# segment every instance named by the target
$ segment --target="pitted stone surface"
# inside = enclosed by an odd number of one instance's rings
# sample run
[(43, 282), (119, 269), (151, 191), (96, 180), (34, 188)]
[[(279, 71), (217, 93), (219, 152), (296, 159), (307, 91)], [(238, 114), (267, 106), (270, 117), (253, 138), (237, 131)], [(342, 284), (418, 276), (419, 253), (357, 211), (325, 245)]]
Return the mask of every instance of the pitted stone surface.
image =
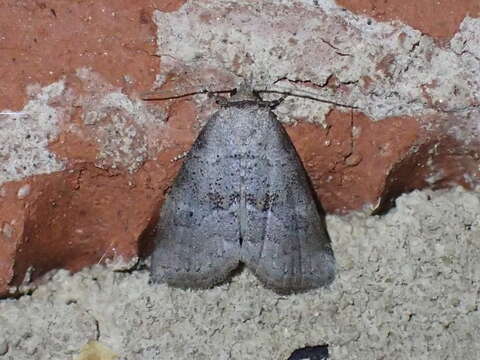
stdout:
[(49, 283), (39, 286), (31, 295), (15, 300), (0, 300), (0, 336), (8, 345), (6, 356), (21, 360), (31, 358), (32, 354), (43, 360), (65, 358), (77, 352), (90, 340), (97, 340), (125, 359), (133, 360), (166, 359), (241, 359), (254, 358), (264, 360), (287, 359), (293, 350), (309, 345), (328, 344), (332, 359), (372, 359), (384, 357), (391, 359), (478, 359), (480, 352), (478, 323), (480, 319), (478, 290), (480, 286), (480, 194), (455, 189), (447, 192), (414, 192), (397, 199), (397, 208), (381, 217), (358, 212), (344, 217), (328, 215), (327, 224), (331, 235), (338, 264), (338, 277), (329, 288), (291, 296), (279, 296), (261, 286), (254, 276), (245, 271), (233, 279), (231, 283), (203, 291), (187, 291), (149, 284), (147, 271), (117, 272), (97, 266), (71, 276), (63, 271), (58, 272)]

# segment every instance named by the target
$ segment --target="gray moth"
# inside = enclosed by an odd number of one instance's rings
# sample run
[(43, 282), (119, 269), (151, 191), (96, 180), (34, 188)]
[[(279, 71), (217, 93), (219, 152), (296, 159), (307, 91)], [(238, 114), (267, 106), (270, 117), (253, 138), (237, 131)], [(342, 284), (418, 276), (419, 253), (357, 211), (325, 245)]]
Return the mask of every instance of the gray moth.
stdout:
[(335, 261), (320, 204), (317, 200), (306, 172), (288, 135), (271, 110), (270, 103), (251, 97), (247, 98), (234, 96), (211, 117), (203, 128), (186, 157), (161, 209), (155, 237), (155, 247), (151, 260), (151, 275), (153, 281), (183, 288), (207, 288), (225, 281), (240, 264), (244, 264), (267, 287), (279, 293), (301, 292), (323, 286), (333, 281), (335, 272)]

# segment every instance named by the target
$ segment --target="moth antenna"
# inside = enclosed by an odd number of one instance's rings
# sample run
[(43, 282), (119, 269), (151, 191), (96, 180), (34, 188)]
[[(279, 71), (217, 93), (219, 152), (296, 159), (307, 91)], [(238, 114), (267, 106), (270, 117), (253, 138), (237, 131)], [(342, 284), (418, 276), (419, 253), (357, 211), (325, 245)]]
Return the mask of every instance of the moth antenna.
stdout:
[[(286, 97), (290, 96), (294, 96), (298, 97), (312, 100), (341, 107), (353, 109), (358, 109), (359, 107), (353, 105), (340, 103), (332, 100), (324, 99), (316, 97), (307, 93), (300, 93), (278, 90), (274, 90), (260, 89), (258, 90), (254, 90), (258, 93), (270, 93), (283, 95), (285, 96), (278, 100), (283, 101)], [(275, 105), (278, 106), (279, 104)]]
[[(193, 96), (201, 94), (207, 94), (212, 96), (215, 94), (224, 94), (228, 93), (231, 94), (237, 89), (222, 90), (218, 90), (200, 89), (202, 90), (193, 91), (181, 94), (172, 94), (172, 91), (166, 90), (156, 90), (142, 93), (140, 97), (143, 101), (148, 101), (169, 100), (178, 99), (186, 97)], [(170, 93), (172, 95), (167, 95)]]

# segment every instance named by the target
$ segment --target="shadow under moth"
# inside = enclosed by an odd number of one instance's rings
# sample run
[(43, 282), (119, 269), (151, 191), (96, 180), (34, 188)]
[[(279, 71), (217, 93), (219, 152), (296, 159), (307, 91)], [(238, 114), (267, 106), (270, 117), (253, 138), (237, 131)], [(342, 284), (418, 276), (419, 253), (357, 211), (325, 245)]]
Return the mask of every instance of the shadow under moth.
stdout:
[(288, 135), (271, 110), (270, 103), (251, 97), (247, 98), (234, 96), (227, 102), (207, 122), (187, 155), (162, 207), (155, 237), (155, 247), (151, 261), (152, 280), (183, 288), (207, 288), (226, 280), (233, 271), (243, 264), (252, 271), (265, 286), (279, 293), (301, 292), (323, 286), (333, 281), (335, 270), (335, 261), (322, 211), (305, 170)]

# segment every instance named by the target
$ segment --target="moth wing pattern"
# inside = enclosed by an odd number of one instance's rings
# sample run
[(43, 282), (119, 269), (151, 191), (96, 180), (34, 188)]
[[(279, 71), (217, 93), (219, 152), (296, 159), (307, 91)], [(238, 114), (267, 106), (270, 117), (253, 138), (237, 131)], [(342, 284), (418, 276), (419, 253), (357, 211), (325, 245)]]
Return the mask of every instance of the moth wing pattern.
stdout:
[(162, 208), (155, 238), (156, 246), (151, 259), (152, 279), (157, 282), (165, 282), (173, 286), (185, 288), (207, 288), (223, 281), (239, 264), (239, 228), (237, 215), (238, 207), (238, 196), (235, 196), (235, 189), (239, 188), (238, 170), (228, 157), (232, 146), (217, 125), (220, 114), (217, 113), (203, 128), (187, 156), (166, 198)]
[(304, 291), (326, 285), (333, 281), (335, 270), (335, 261), (328, 234), (326, 230), (322, 213), (305, 170), (288, 135), (273, 113), (269, 111), (260, 119), (243, 124), (252, 127), (252, 135), (244, 145), (245, 159), (242, 165), (247, 175), (244, 180), (246, 203), (245, 229), (242, 242), (241, 259), (266, 286), (282, 293)]
[(166, 199), (161, 211), (151, 269), (153, 280), (179, 287), (196, 288), (206, 288), (223, 281), (242, 261), (268, 287), (280, 293), (304, 291), (326, 285), (334, 279), (335, 262), (323, 216), (305, 170), (287, 133), (266, 104), (253, 100), (243, 100), (228, 103), (209, 120), (192, 147)]

